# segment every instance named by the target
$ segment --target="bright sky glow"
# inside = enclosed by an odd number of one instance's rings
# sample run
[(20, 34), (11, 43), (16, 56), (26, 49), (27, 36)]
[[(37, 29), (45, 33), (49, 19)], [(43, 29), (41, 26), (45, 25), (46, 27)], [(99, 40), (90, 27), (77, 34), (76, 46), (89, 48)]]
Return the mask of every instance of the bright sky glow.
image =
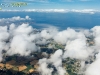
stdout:
[(1, 9), (9, 9), (7, 10), (12, 9), (10, 10), (15, 9), (17, 10), (18, 8), (19, 10), (26, 9), (71, 9), (69, 10), (74, 9), (80, 10), (83, 9), (92, 9), (99, 10), (100, 8), (100, 1), (98, 0), (0, 0), (1, 5), (2, 3), (6, 5), (11, 3), (14, 2), (26, 2), (27, 4), (27, 6), (15, 7), (6, 7), (0, 6), (1, 7), (3, 8)]

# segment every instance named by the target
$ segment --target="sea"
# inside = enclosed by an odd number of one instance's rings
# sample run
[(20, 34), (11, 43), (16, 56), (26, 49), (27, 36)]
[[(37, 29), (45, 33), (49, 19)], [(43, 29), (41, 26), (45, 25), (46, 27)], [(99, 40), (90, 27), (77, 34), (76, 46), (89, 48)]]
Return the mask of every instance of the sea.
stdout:
[(84, 28), (89, 29), (97, 25), (100, 25), (100, 13), (91, 14), (87, 13), (77, 13), (73, 12), (65, 13), (49, 12), (48, 13), (46, 12), (0, 12), (0, 19), (5, 18), (11, 18), (15, 16), (20, 16), (22, 18), (26, 17), (24, 16), (28, 16), (32, 19), (28, 21), (24, 21), (27, 22), (34, 28), (40, 29), (45, 27), (48, 26), (55, 26), (61, 29), (62, 30), (68, 28), (66, 27), (77, 28)]

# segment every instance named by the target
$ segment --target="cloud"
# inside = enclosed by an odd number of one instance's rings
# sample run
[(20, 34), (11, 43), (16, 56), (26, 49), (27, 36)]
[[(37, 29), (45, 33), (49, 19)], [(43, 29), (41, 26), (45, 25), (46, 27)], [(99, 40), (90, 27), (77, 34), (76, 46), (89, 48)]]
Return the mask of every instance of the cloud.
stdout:
[[(36, 34), (36, 30), (33, 28), (31, 28), (33, 27), (28, 25), (30, 24), (23, 24), (25, 23), (22, 24), (17, 26), (14, 24), (9, 25), (9, 31), (7, 26), (0, 26), (0, 36), (1, 48), (0, 52), (1, 50), (0, 54), (1, 52), (2, 53), (2, 50), (6, 50), (8, 55), (19, 54), (23, 56), (27, 56), (28, 55), (32, 52), (38, 51), (41, 49), (35, 45), (37, 44), (40, 45), (47, 44), (49, 42), (48, 39), (52, 39), (58, 31), (59, 30), (55, 27), (51, 27), (53, 26), (46, 28), (44, 28), (41, 32), (37, 32)], [(18, 19), (23, 20), (23, 18), (15, 17), (11, 18), (11, 19), (9, 18), (8, 20), (20, 20)], [(29, 19), (29, 18), (27, 15), (25, 19)], [(2, 60), (2, 54), (1, 53), (1, 57), (0, 59)], [(7, 19), (6, 19), (3, 21), (7, 20)], [(6, 42), (7, 41), (9, 42)]]
[[(52, 71), (53, 72), (55, 68), (56, 70), (56, 74), (59, 75), (63, 75), (68, 72), (62, 67), (62, 62), (63, 60), (69, 57), (72, 59), (79, 59), (77, 60), (81, 61), (81, 65), (80, 70), (84, 72), (80, 72), (80, 73), (84, 73), (87, 75), (99, 75), (100, 73), (99, 71), (100, 67), (99, 62), (100, 64), (100, 41), (99, 43), (100, 37), (100, 26), (96, 26), (89, 30), (90, 29), (74, 29), (69, 27), (65, 30), (59, 31), (59, 29), (57, 27), (51, 26), (46, 27), (41, 30), (42, 31), (33, 28), (33, 27), (28, 24), (22, 23), (24, 24), (16, 25), (14, 23), (7, 26), (0, 26), (0, 61), (2, 61), (3, 57), (2, 51), (5, 50), (7, 51), (7, 55), (9, 55), (18, 54), (22, 56), (26, 56), (30, 55), (31, 52), (36, 52), (40, 51), (40, 49), (39, 45), (44, 45), (49, 44), (49, 42), (53, 41), (53, 43), (61, 44), (65, 47), (64, 50), (58, 49), (59, 50), (55, 50), (55, 52), (51, 54), (49, 58), (46, 58), (39, 59), (39, 63), (38, 61), (39, 66), (38, 71), (43, 75), (52, 75)], [(29, 19), (29, 16), (24, 17), (26, 18), (16, 17), (8, 18), (6, 19), (1, 19), (2, 21), (4, 20), (4, 22), (7, 20), (13, 21), (18, 20), (24, 20)], [(87, 39), (88, 39), (91, 38), (92, 42), (94, 42), (93, 46), (91, 46), (87, 45)], [(49, 55), (47, 52), (43, 53), (46, 56), (44, 57), (48, 57)], [(89, 61), (89, 62), (88, 64), (84, 63), (87, 61)], [(90, 62), (91, 60), (92, 60), (94, 61)]]
[(47, 65), (48, 67), (47, 59), (45, 58), (41, 59), (40, 59), (38, 63), (39, 63), (39, 66), (38, 71), (43, 75), (52, 75), (53, 68), (48, 68)]
[[(16, 28), (14, 29), (14, 33), (15, 35), (20, 34), (27, 34), (27, 35), (31, 33), (33, 30), (32, 26), (29, 26), (29, 24), (23, 24), (25, 23), (22, 24)], [(10, 30), (12, 28), (11, 26)]]
[(17, 36), (14, 36), (11, 42), (10, 47), (10, 49), (6, 52), (10, 55), (17, 54), (23, 55), (21, 56), (26, 56), (30, 54), (32, 52), (34, 52), (38, 50), (38, 49), (35, 44), (35, 43), (30, 42), (26, 39), (24, 38), (26, 37), (19, 35), (15, 35)]
[(19, 54), (23, 56), (24, 55), (28, 55), (32, 52), (39, 50), (38, 49), (35, 44), (34, 41), (33, 43), (31, 38), (30, 40), (30, 35), (34, 35), (30, 33), (33, 32), (33, 28), (27, 24), (23, 24), (21, 25), (17, 27), (16, 27), (13, 25), (9, 26), (12, 27), (10, 29), (12, 30), (9, 30), (11, 34), (11, 38), (12, 36), (10, 43), (11, 41), (10, 48), (7, 53), (11, 55), (15, 54)]
[(55, 35), (54, 38), (55, 41), (62, 44), (67, 44), (65, 43), (69, 40), (71, 40), (75, 38), (77, 34), (74, 29), (68, 28), (67, 29), (60, 32)]
[(53, 71), (53, 67), (49, 68), (46, 67), (50, 64), (52, 64), (57, 70), (57, 74), (60, 75), (65, 75), (66, 71), (62, 66), (62, 54), (63, 54), (62, 50), (58, 49), (60, 50), (57, 50), (54, 54), (53, 53), (49, 59), (44, 58), (39, 60), (39, 62), (38, 62), (40, 66), (39, 67), (39, 72), (43, 75), (52, 75), (51, 71), (52, 73)]
[(100, 51), (99, 54), (96, 55), (96, 59), (93, 63), (88, 66), (86, 70), (85, 75), (100, 75), (100, 70), (99, 72), (100, 68), (100, 63), (99, 65), (100, 61)]
[(47, 27), (49, 28), (45, 28), (41, 31), (40, 35), (42, 35), (40, 36), (46, 39), (52, 39), (58, 32), (58, 31), (57, 27), (51, 26)]
[(100, 12), (99, 10), (91, 9), (84, 9), (80, 10), (74, 9), (30, 9), (16, 10), (3, 10), (5, 9), (1, 10), (1, 11), (5, 12), (9, 11), (7, 12), (14, 12), (12, 11), (21, 12), (19, 11), (28, 12), (40, 12), (53, 13), (51, 12), (55, 13), (53, 12), (58, 13), (68, 13), (72, 12), (75, 13), (73, 12), (77, 13), (81, 13), (94, 14), (97, 12)]
[(66, 71), (63, 67), (62, 69), (62, 59), (63, 51), (60, 49), (58, 50), (52, 55), (51, 56), (49, 60), (52, 64), (56, 67), (58, 75), (65, 75)]
[[(94, 50), (94, 55), (96, 58), (93, 63), (88, 66), (86, 70), (85, 75), (100, 75), (100, 70), (99, 72), (100, 68), (100, 63), (99, 65), (100, 61), (100, 40), (99, 42), (100, 38), (100, 26), (96, 26), (91, 29), (91, 30), (93, 33), (93, 35), (95, 43), (95, 48), (94, 46), (95, 52)], [(96, 53), (96, 54), (95, 55), (95, 53)]]
[(0, 27), (0, 41), (4, 41), (8, 40), (9, 36), (9, 33), (7, 31), (7, 26), (2, 27), (1, 25)]
[(7, 31), (7, 26), (2, 27), (1, 25), (0, 27), (0, 61), (2, 61), (2, 50), (7, 49), (6, 46), (7, 48), (6, 44), (7, 46), (6, 42), (9, 38), (9, 33)]
[(97, 40), (100, 40), (100, 26), (94, 26), (91, 30), (93, 33), (95, 44), (96, 47), (95, 47), (97, 51), (99, 50), (100, 46), (100, 42)]
[[(65, 48), (66, 52), (65, 52), (63, 57), (66, 58), (68, 57), (82, 60), (86, 59), (89, 55), (89, 53), (87, 49), (86, 42), (85, 40), (81, 39), (76, 39), (72, 41), (67, 44)], [(84, 55), (85, 55), (85, 56), (84, 57)]]
[(54, 66), (57, 67), (62, 66), (62, 54), (63, 54), (62, 50), (58, 49), (60, 50), (58, 50), (52, 55), (51, 56), (49, 60), (52, 64), (53, 63)]
[(18, 26), (15, 26), (15, 24), (11, 24), (9, 27), (9, 31), (7, 27), (8, 26), (0, 26), (0, 55), (1, 53), (0, 58), (0, 62), (2, 59), (2, 50), (6, 50), (7, 51), (6, 54), (11, 55), (15, 54), (19, 54), (23, 56), (27, 56), (28, 55), (32, 52), (34, 52), (39, 50), (41, 49), (34, 44), (36, 43), (32, 41), (36, 40), (36, 35), (33, 34), (34, 30), (32, 27), (27, 24), (22, 24)]
[(26, 9), (22, 11), (29, 12), (54, 12), (65, 13), (69, 11), (68, 9)]
[(73, 9), (70, 11), (74, 12), (83, 13), (85, 13), (93, 14), (100, 11), (93, 9), (86, 9), (80, 10)]
[(85, 75), (100, 75), (100, 70), (99, 72), (100, 68), (100, 64), (99, 66), (100, 60), (100, 59), (98, 60), (97, 60), (90, 65), (87, 69), (85, 73)]
[(30, 20), (32, 19), (28, 16), (25, 16), (25, 18), (21, 18), (20, 16), (14, 16), (16, 17), (8, 18), (4, 18), (0, 19), (0, 22), (12, 21), (10, 22), (17, 21), (26, 20)]

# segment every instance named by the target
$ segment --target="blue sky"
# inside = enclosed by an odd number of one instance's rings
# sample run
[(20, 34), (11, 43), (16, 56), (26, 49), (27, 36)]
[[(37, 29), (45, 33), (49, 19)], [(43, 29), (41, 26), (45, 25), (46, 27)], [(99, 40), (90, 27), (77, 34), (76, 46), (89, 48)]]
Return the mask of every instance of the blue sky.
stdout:
[(4, 3), (7, 4), (5, 3), (19, 2), (27, 2), (27, 6), (17, 7), (18, 8), (14, 7), (4, 7), (0, 6), (4, 9), (95, 9), (99, 10), (100, 8), (100, 1), (98, 0), (0, 0), (0, 3)]

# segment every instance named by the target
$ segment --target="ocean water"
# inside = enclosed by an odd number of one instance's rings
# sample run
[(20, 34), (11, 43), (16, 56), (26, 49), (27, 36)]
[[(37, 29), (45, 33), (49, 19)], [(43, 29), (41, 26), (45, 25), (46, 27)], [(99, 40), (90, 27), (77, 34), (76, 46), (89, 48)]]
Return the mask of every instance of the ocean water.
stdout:
[(35, 28), (40, 28), (38, 29), (45, 27), (45, 26), (49, 26), (50, 25), (59, 27), (61, 29), (66, 29), (67, 27), (78, 28), (87, 28), (89, 29), (93, 27), (93, 26), (100, 25), (100, 13), (91, 14), (81, 13), (51, 13), (37, 12), (0, 12), (0, 19), (3, 18), (10, 18), (15, 16), (19, 16), (23, 18), (26, 16), (28, 16), (33, 20), (29, 21), (30, 25), (31, 25)]

